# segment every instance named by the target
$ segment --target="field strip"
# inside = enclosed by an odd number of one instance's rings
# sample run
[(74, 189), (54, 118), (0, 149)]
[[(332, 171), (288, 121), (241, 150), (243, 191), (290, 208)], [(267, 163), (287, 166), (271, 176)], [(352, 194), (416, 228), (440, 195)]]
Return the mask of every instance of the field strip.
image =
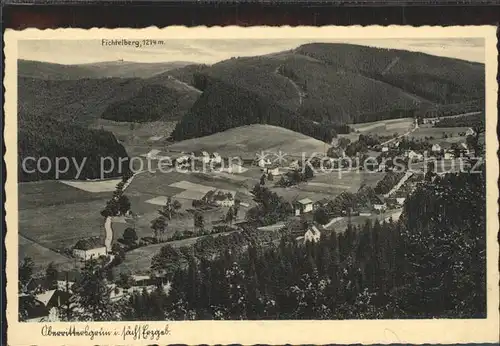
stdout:
[(104, 192), (112, 192), (116, 189), (116, 185), (123, 179), (109, 179), (111, 180), (89, 181), (78, 181), (60, 180), (60, 182), (66, 185), (85, 191), (93, 193)]
[(325, 225), (323, 226), (326, 228), (330, 227), (330, 226), (339, 221), (343, 219), (345, 217), (336, 217), (331, 220)]
[(199, 184), (188, 182), (190, 181), (180, 181), (170, 184), (169, 186), (178, 188), (186, 190), (190, 190), (202, 192), (206, 194), (208, 192), (216, 189), (216, 188)]

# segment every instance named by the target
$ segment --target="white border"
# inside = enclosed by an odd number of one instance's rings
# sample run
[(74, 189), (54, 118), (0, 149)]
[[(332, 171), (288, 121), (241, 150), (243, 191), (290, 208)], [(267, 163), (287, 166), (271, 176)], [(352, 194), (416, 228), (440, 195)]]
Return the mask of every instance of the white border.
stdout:
[[(154, 343), (167, 344), (177, 343), (188, 344), (227, 344), (231, 343), (250, 344), (262, 343), (269, 344), (318, 344), (339, 343), (343, 344), (360, 343), (366, 344), (385, 343), (454, 343), (499, 342), (499, 286), (497, 233), (499, 229), (498, 214), (498, 161), (496, 155), (498, 144), (496, 133), (497, 109), (497, 67), (496, 28), (492, 26), (437, 27), (381, 26), (325, 27), (259, 27), (245, 28), (233, 27), (204, 27), (188, 28), (182, 27), (135, 29), (67, 29), (47, 30), (29, 29), (22, 31), (7, 30), (4, 35), (5, 45), (5, 129), (4, 134), (6, 149), (5, 159), (8, 172), (6, 184), (6, 219), (8, 231), (6, 235), (7, 261), (7, 303), (8, 341), (10, 345), (41, 345), (124, 344), (145, 345)], [(99, 39), (103, 38), (188, 39), (247, 39), (312, 38), (319, 41), (323, 38), (333, 39), (436, 38), (484, 38), (486, 47), (486, 108), (487, 120), (486, 135), (487, 179), (487, 290), (488, 297), (487, 319), (475, 320), (379, 320), (375, 321), (359, 320), (337, 321), (214, 321), (168, 322), (172, 334), (157, 341), (146, 340), (124, 341), (119, 337), (97, 337), (93, 340), (83, 337), (41, 337), (42, 324), (18, 323), (17, 290), (18, 239), (16, 230), (18, 226), (17, 193), (17, 176), (15, 169), (17, 162), (17, 41), (24, 39), (56, 40)], [(126, 325), (135, 324), (126, 322), (89, 323), (94, 330), (101, 327), (110, 330), (120, 330)], [(46, 323), (54, 328), (61, 329), (69, 325), (64, 323)], [(165, 322), (152, 322), (150, 327), (163, 328)], [(84, 328), (85, 323), (71, 323), (78, 328)]]

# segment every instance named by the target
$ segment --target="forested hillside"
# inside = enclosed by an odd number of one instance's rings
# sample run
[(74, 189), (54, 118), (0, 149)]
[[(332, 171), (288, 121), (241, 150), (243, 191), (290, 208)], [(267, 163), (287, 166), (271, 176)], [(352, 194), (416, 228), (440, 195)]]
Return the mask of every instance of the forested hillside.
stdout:
[[(191, 90), (166, 76), (163, 78), (155, 78), (153, 83), (150, 79), (134, 78), (130, 79), (112, 78), (69, 80), (46, 80), (30, 78), (18, 78), (19, 109), (20, 113), (28, 113), (84, 125), (88, 125), (105, 114), (108, 119), (127, 121), (129, 116), (137, 122), (149, 121), (161, 117), (166, 121), (169, 117), (176, 119), (183, 116), (198, 97), (199, 92)], [(133, 115), (122, 113), (132, 111)], [(151, 115), (145, 114), (149, 112), (153, 113)]]
[(198, 95), (196, 92), (191, 92), (181, 91), (161, 85), (146, 85), (136, 94), (130, 98), (109, 105), (104, 111), (101, 117), (109, 120), (140, 123), (161, 120), (178, 120), (187, 112), (197, 99)]
[[(121, 176), (122, 172), (118, 172), (118, 161), (120, 157), (128, 157), (125, 150), (112, 133), (100, 130), (94, 130), (40, 116), (24, 114), (18, 118), (19, 131), (18, 136), (18, 143), (19, 181), (30, 181), (50, 179), (55, 179), (55, 158), (67, 158), (69, 162), (69, 170), (58, 177), (60, 179), (88, 179), (101, 178), (101, 157), (111, 157), (115, 163), (115, 167), (112, 172), (105, 174), (105, 177)], [(41, 161), (41, 169), (37, 169), (37, 160), (42, 157), (46, 157), (50, 160), (52, 169), (46, 173), (41, 173), (47, 169), (47, 161)], [(82, 173), (77, 178), (77, 171), (74, 161), (80, 166), (84, 162)], [(23, 169), (22, 163), (25, 158), (30, 158)], [(61, 169), (65, 168), (65, 163), (61, 162)]]
[[(453, 59), (437, 57), (420, 53), (341, 44), (308, 44), (291, 51), (255, 57), (232, 58), (198, 70), (193, 77), (194, 86), (205, 92), (178, 127), (172, 138), (179, 140), (191, 138), (225, 130), (229, 127), (271, 120), (265, 114), (270, 108), (277, 114), (269, 124), (287, 127), (284, 117), (301, 121), (302, 125), (292, 129), (319, 139), (309, 127), (316, 123), (344, 124), (406, 117), (423, 116), (430, 112), (459, 113), (469, 109), (477, 110), (484, 107), (484, 65)], [(207, 124), (207, 113), (217, 114), (218, 119)]]
[(204, 91), (188, 113), (177, 125), (171, 136), (175, 140), (182, 140), (204, 136), (223, 131), (236, 127), (252, 124), (265, 124), (283, 127), (328, 142), (333, 138), (338, 130), (346, 130), (332, 123), (316, 123), (299, 115), (283, 106), (264, 97), (253, 90), (235, 86), (220, 80), (212, 80), (204, 87)]
[(83, 64), (73, 65), (68, 65), (19, 59), (18, 64), (19, 77), (23, 77), (53, 80), (74, 80), (90, 78), (95, 79), (116, 77), (125, 78), (132, 78), (136, 77), (143, 78), (147, 78), (169, 70), (181, 68), (189, 64), (188, 62), (143, 63), (138, 62), (118, 61), (113, 61)]
[(434, 56), (422, 53), (391, 49), (386, 49), (347, 44), (314, 43), (300, 46), (295, 53), (306, 55), (324, 62), (336, 69), (342, 69), (350, 71), (388, 83), (405, 91), (439, 104), (444, 104), (462, 102), (469, 100), (484, 98), (484, 65), (477, 63), (448, 58)]

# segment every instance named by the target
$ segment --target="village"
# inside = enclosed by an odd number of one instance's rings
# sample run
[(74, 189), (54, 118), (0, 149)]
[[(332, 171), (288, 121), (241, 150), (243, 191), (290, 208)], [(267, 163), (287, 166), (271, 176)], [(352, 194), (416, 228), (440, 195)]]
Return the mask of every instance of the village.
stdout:
[[(417, 120), (406, 134), (374, 140), (360, 137), (356, 145), (364, 141), (371, 143), (364, 150), (352, 152), (352, 143), (338, 139), (323, 153), (304, 163), (295, 155), (264, 151), (254, 156), (231, 156), (199, 149), (191, 152), (152, 149), (142, 157), (156, 164), (152, 167), (174, 169), (176, 173), (186, 176), (204, 175), (227, 183), (208, 186), (182, 180), (170, 185), (183, 189), (181, 193), (156, 197), (144, 202), (162, 207), (171, 225), (178, 219), (192, 218), (192, 230), (176, 231), (165, 237), (166, 222), (162, 217), (152, 220), (154, 236), (140, 235), (136, 226), (138, 216), (133, 200), (124, 197), (130, 184), (132, 190), (140, 178), (150, 173), (140, 172), (124, 177), (113, 198), (117, 204), (114, 211), (107, 215), (104, 223), (105, 237), (99, 236), (79, 239), (71, 248), (65, 249), (66, 255), (73, 259), (76, 268), (81, 267), (88, 261), (97, 260), (105, 267), (121, 266), (116, 257), (126, 257), (141, 249), (158, 249), (157, 245), (196, 240), (203, 237), (228, 234), (252, 227), (262, 232), (275, 232), (288, 228), (298, 243), (317, 242), (325, 234), (343, 231), (352, 225), (361, 225), (367, 221), (396, 222), (400, 216), (406, 199), (424, 180), (458, 169), (458, 161), (475, 154), (465, 140), (476, 133), (470, 128), (459, 135), (462, 140), (450, 142), (447, 134), (442, 134), (443, 142), (428, 137), (416, 140), (407, 136), (419, 128)], [(57, 310), (70, 303), (75, 277), (71, 280), (59, 273), (57, 279), (48, 282), (46, 277), (33, 278), (23, 287), (23, 291), (36, 292), (36, 306), (29, 310), (27, 321), (58, 321)], [(248, 221), (245, 213), (255, 205), (251, 188), (255, 184), (284, 196), (291, 214), (275, 224), (260, 226)], [(120, 271), (119, 279), (109, 283), (110, 298), (114, 301), (125, 299), (134, 292), (153, 291), (158, 285), (159, 275), (150, 272), (148, 266), (140, 270)], [(375, 161), (370, 165), (352, 164), (361, 154), (366, 156), (367, 151)], [(329, 189), (344, 178), (348, 186), (332, 194)], [(216, 210), (220, 218), (207, 223), (204, 215)], [(397, 159), (404, 162), (404, 170), (398, 171)], [(170, 282), (161, 282), (167, 293)], [(20, 294), (20, 302), (26, 296)]]

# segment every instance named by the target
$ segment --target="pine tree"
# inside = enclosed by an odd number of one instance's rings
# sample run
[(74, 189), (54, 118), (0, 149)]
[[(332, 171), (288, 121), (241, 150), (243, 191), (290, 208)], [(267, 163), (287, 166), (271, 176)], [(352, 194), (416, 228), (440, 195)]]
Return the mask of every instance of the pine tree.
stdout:
[(114, 320), (113, 309), (111, 309), (110, 292), (112, 291), (108, 287), (104, 278), (102, 270), (97, 265), (96, 261), (90, 260), (85, 263), (85, 266), (82, 270), (80, 280), (74, 284), (73, 289), (76, 299), (77, 304), (82, 311), (78, 317), (79, 320), (88, 321), (107, 321)]

